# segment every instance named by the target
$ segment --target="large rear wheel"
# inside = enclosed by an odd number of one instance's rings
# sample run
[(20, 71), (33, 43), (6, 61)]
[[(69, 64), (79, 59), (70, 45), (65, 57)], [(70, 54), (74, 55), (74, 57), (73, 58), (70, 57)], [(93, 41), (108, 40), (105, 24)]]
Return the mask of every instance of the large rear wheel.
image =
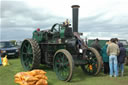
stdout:
[(61, 80), (66, 81), (70, 81), (72, 77), (74, 64), (71, 54), (66, 50), (64, 49), (60, 49), (62, 50), (59, 50), (55, 53), (54, 58), (53, 64), (53, 68), (56, 73), (57, 77)]
[(31, 70), (35, 68), (39, 68), (38, 67), (40, 64), (41, 56), (41, 52), (38, 44), (35, 40), (31, 39), (25, 39), (22, 44), (21, 46), (20, 55), (21, 63), (22, 65), (25, 70)]
[(97, 50), (93, 48), (88, 48), (86, 52), (87, 60), (86, 59), (87, 63), (88, 64), (82, 65), (81, 66), (81, 67), (84, 72), (89, 74), (90, 75), (96, 75), (100, 72), (101, 66), (101, 57)]

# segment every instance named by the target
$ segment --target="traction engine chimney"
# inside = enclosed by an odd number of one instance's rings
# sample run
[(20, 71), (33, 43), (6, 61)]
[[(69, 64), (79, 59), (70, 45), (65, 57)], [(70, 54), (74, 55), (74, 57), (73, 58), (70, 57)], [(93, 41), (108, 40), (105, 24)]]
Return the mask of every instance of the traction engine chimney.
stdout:
[(72, 5), (72, 13), (73, 17), (72, 15), (73, 23), (72, 21), (73, 27), (73, 32), (78, 32), (78, 15), (79, 7), (81, 6), (77, 5)]

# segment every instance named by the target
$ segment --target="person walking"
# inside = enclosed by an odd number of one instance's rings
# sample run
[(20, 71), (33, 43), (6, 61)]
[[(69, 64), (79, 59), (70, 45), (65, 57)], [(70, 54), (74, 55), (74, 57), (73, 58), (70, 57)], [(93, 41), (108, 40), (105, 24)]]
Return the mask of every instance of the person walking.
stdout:
[(119, 45), (120, 53), (118, 57), (117, 56), (118, 62), (119, 70), (121, 70), (121, 75), (123, 78), (124, 68), (124, 63), (126, 55), (126, 50), (123, 45), (122, 43), (117, 44)]
[(101, 54), (103, 62), (104, 68), (104, 74), (109, 74), (109, 56), (107, 54), (107, 49), (109, 42), (108, 40), (105, 45), (101, 50)]
[(117, 56), (119, 55), (120, 51), (118, 45), (116, 43), (114, 38), (111, 39), (111, 44), (108, 45), (107, 49), (107, 53), (109, 56), (109, 63), (110, 73), (110, 77), (114, 76), (115, 77), (119, 76), (118, 75), (118, 67), (117, 63), (118, 65)]

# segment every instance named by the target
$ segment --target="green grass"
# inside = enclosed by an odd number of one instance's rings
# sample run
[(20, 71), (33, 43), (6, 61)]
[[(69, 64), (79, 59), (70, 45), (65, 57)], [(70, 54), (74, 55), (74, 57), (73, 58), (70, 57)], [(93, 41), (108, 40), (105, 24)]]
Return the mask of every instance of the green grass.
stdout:
[[(46, 76), (48, 77), (48, 85), (128, 85), (128, 66), (125, 66), (125, 70), (124, 77), (120, 77), (114, 78), (115, 77), (110, 78), (109, 75), (104, 75), (102, 71), (98, 76), (92, 76), (82, 73), (84, 72), (80, 69), (82, 68), (77, 67), (74, 69), (74, 73), (72, 74), (74, 74), (72, 79), (71, 82), (66, 82), (58, 80), (56, 76), (55, 72), (53, 72), (53, 70), (47, 67), (40, 67), (47, 72)], [(0, 67), (0, 85), (18, 85), (16, 84), (15, 84), (14, 80), (14, 76), (16, 73), (24, 71), (21, 65), (20, 60), (21, 59), (9, 59), (9, 61), (10, 65), (5, 67), (1, 66)]]

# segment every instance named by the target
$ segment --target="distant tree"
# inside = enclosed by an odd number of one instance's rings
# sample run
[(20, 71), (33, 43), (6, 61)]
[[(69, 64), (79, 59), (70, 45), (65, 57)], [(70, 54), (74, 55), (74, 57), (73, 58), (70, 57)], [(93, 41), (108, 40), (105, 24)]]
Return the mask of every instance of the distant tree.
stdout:
[(10, 40), (11, 43), (16, 46), (17, 44), (16, 45), (16, 40)]

